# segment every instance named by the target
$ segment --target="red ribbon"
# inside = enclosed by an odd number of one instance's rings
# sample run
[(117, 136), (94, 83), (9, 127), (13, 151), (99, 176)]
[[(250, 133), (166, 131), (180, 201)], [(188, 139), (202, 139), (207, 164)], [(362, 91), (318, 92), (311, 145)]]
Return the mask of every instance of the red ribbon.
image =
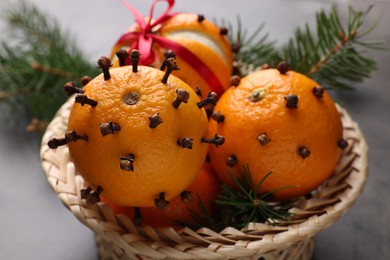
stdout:
[[(176, 2), (173, 0), (154, 0), (150, 12), (148, 21), (146, 21), (142, 14), (135, 8), (124, 0), (120, 0), (129, 10), (133, 15), (140, 28), (140, 32), (129, 32), (121, 36), (115, 45), (131, 45), (131, 49), (138, 49), (141, 54), (140, 64), (147, 65), (153, 63), (156, 59), (156, 55), (152, 48), (154, 42), (159, 44), (163, 48), (172, 50), (187, 63), (197, 70), (197, 71), (209, 85), (211, 89), (219, 94), (222, 94), (224, 90), (218, 78), (208, 66), (192, 52), (180, 44), (176, 42), (154, 34), (152, 31), (154, 27), (168, 20), (177, 14), (177, 13), (170, 12)], [(153, 21), (154, 8), (158, 2), (167, 2), (168, 6), (162, 15)]]

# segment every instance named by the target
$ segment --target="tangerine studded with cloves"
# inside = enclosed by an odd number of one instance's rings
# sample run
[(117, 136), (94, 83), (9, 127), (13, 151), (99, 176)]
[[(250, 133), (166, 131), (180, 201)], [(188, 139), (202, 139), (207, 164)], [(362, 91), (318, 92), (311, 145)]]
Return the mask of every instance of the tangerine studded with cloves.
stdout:
[(220, 98), (213, 110), (225, 116), (223, 121), (209, 120), (209, 137), (213, 137), (217, 134), (224, 136), (224, 145), (219, 147), (213, 145), (209, 145), (209, 154), (212, 164), (221, 180), (231, 186), (235, 185), (228, 171), (238, 176), (238, 170), (244, 165), (248, 165), (253, 179), (253, 183), (258, 183), (268, 172), (273, 171), (260, 187), (260, 192), (265, 192), (286, 187), (290, 188), (281, 190), (273, 194), (277, 199), (285, 200), (304, 195), (314, 189), (331, 175), (346, 145), (342, 138), (342, 126), (338, 111), (329, 94), (314, 81), (303, 75), (289, 69), (288, 63), (281, 63), (277, 69), (258, 70), (241, 79), (239, 84), (228, 89)]
[[(195, 91), (180, 79), (170, 74), (174, 70), (178, 68), (173, 58), (168, 58), (165, 71), (149, 67), (138, 65), (139, 53), (133, 51), (129, 55), (133, 65), (114, 68), (103, 58), (98, 61), (103, 73), (90, 81), (83, 89), (83, 93), (78, 95), (70, 113), (68, 127), (71, 134), (71, 140), (61, 139), (52, 142), (53, 148), (65, 144), (69, 145), (70, 154), (78, 171), (90, 185), (89, 189), (82, 194), (92, 202), (99, 201), (96, 197), (100, 194), (109, 201), (120, 205), (137, 207), (156, 206), (163, 208), (167, 206), (170, 199), (179, 195), (194, 181), (206, 157), (208, 144), (202, 141), (207, 135), (207, 126), (208, 122), (205, 110), (197, 105), (200, 100)], [(70, 83), (70, 89), (74, 89)]]

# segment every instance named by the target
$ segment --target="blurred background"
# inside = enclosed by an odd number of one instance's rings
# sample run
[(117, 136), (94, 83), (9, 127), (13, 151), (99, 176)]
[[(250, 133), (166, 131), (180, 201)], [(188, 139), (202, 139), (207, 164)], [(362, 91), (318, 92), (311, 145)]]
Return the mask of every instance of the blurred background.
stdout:
[[(28, 122), (23, 118), (18, 118), (10, 123), (2, 111), (0, 105), (0, 196), (3, 200), (0, 207), (0, 259), (76, 259), (93, 260), (98, 259), (93, 233), (79, 222), (61, 203), (49, 186), (42, 171), (39, 158), (40, 134), (26, 132), (24, 126)], [(357, 202), (340, 221), (316, 237), (315, 253), (313, 259), (390, 259), (390, 229), (388, 222), (390, 215), (389, 204), (387, 200), (390, 196), (390, 121), (388, 113), (390, 109), (390, 51), (368, 51), (368, 55), (378, 63), (378, 70), (373, 73), (371, 78), (355, 85), (356, 91), (334, 93), (338, 102), (348, 110), (354, 120), (358, 122), (370, 146), (369, 176), (364, 191)], [(365, 10), (370, 5), (375, 5), (366, 20), (369, 26), (381, 18), (377, 27), (368, 38), (386, 40), (386, 48), (390, 45), (390, 1), (378, 1), (344, 0), (336, 1), (282, 0), (264, 1), (248, 0), (244, 1), (226, 0), (177, 0), (174, 10), (203, 14), (208, 18), (232, 20), (234, 25), (236, 17), (240, 15), (243, 27), (252, 33), (261, 23), (265, 22), (264, 32), (270, 32), (270, 40), (277, 40), (277, 45), (285, 44), (298, 26), (302, 26), (306, 23), (312, 24), (315, 18), (314, 14), (321, 9), (329, 10), (335, 3), (344, 20), (350, 4), (357, 9)], [(59, 20), (62, 27), (66, 29), (82, 48), (90, 61), (94, 62), (102, 55), (108, 55), (116, 40), (134, 21), (133, 17), (120, 1), (96, 0), (71, 1), (61, 0), (28, 0)], [(146, 16), (149, 12), (151, 0), (128, 0)], [(0, 1), (0, 17), (3, 17), (3, 8), (18, 1)], [(5, 29), (0, 21), (0, 31)]]

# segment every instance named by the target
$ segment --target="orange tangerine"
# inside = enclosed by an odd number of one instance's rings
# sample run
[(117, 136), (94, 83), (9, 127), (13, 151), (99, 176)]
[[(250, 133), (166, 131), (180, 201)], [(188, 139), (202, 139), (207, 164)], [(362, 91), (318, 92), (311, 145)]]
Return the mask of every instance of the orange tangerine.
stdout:
[(293, 71), (286, 71), (274, 69), (268, 69), (255, 72), (241, 79), (240, 84), (227, 90), (219, 100), (214, 110), (213, 118), (218, 120), (211, 120), (209, 124), (209, 135), (213, 136), (217, 132), (225, 137), (225, 144), (218, 148), (210, 146), (209, 152), (212, 164), (222, 181), (234, 186), (233, 182), (228, 173), (229, 168), (237, 176), (242, 166), (248, 164), (254, 183), (258, 183), (264, 175), (271, 171), (274, 172), (263, 182), (260, 192), (270, 191), (289, 186), (294, 187), (275, 192), (275, 197), (282, 200), (289, 199), (304, 195), (318, 186), (331, 175), (341, 155), (341, 149), (337, 146), (342, 140), (342, 124), (336, 106), (327, 92), (314, 81), (303, 75)]
[(187, 188), (195, 179), (205, 159), (207, 151), (207, 144), (201, 142), (202, 137), (207, 136), (207, 117), (205, 111), (197, 107), (198, 98), (196, 94), (188, 85), (178, 78), (172, 75), (167, 78), (167, 73), (150, 67), (138, 66), (135, 72), (133, 65), (109, 69), (109, 79), (103, 75), (99, 75), (85, 86), (83, 93), (76, 96), (76, 101), (71, 110), (68, 126), (68, 135), (73, 135), (73, 139), (68, 142), (70, 153), (76, 167), (85, 179), (93, 188), (102, 190), (102, 196), (119, 205), (142, 207), (153, 206), (157, 200), (169, 200), (175, 197)]

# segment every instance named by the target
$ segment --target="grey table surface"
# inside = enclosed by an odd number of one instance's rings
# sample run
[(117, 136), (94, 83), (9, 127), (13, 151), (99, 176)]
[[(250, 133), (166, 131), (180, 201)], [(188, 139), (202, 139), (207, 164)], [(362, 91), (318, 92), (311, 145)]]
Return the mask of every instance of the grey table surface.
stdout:
[[(26, 133), (22, 125), (11, 125), (4, 123), (4, 115), (0, 114), (0, 196), (0, 259), (78, 259), (91, 260), (98, 259), (93, 233), (79, 222), (61, 203), (49, 186), (42, 171), (39, 158), (40, 136), (36, 134)], [(367, 53), (378, 62), (379, 68), (371, 78), (360, 84), (356, 84), (356, 92), (337, 93), (337, 99), (349, 112), (354, 120), (358, 122), (369, 144), (369, 175), (365, 188), (357, 202), (337, 223), (316, 236), (314, 259), (390, 259), (390, 210), (389, 206), (390, 188), (390, 52), (372, 52)], [(174, 10), (201, 13), (208, 17), (234, 19), (238, 14), (242, 18), (243, 26), (252, 32), (261, 22), (266, 22), (265, 30), (270, 32), (271, 38), (283, 43), (292, 35), (295, 28), (307, 22), (313, 23), (315, 12), (322, 8), (329, 9), (334, 1), (289, 1), (285, 0), (263, 1), (248, 0), (239, 2), (231, 0), (178, 0)], [(65, 0), (29, 0), (59, 19), (60, 23), (71, 32), (93, 61), (101, 55), (107, 55), (116, 39), (133, 21), (132, 15), (117, 1), (97, 0), (69, 1)], [(373, 39), (385, 39), (389, 47), (390, 37), (390, 1), (344, 1), (337, 2), (340, 13), (346, 14), (348, 4), (364, 10), (370, 4), (376, 5), (368, 17), (368, 23), (374, 22), (381, 16), (381, 21), (376, 30), (369, 36)], [(151, 1), (131, 1), (143, 14), (147, 15)], [(0, 7), (6, 3), (1, 0)]]

